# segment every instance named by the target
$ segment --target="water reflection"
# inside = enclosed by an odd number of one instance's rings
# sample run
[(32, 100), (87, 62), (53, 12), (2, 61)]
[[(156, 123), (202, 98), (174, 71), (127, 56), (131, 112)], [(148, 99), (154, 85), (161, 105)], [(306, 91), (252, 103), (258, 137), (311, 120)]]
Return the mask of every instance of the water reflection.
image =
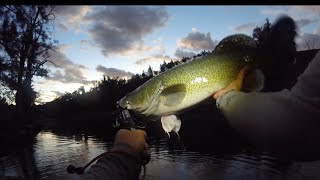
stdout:
[(22, 149), (12, 153), (7, 156), (4, 156), (0, 158), (0, 168), (1, 176), (12, 176), (27, 177), (28, 179), (32, 179), (36, 180), (40, 179), (39, 174), (39, 173), (34, 155), (34, 151), (32, 146), (29, 146)]
[[(254, 152), (242, 151), (235, 153), (221, 153), (194, 151), (187, 151), (181, 142), (169, 142), (165, 139), (154, 139), (150, 138), (149, 141), (152, 153), (151, 160), (147, 167), (147, 172), (146, 179), (316, 179), (319, 177), (320, 161), (299, 163), (277, 159), (264, 152)], [(82, 134), (76, 134), (65, 132), (41, 132), (37, 136), (34, 144), (21, 150), (5, 155), (0, 158), (0, 176), (17, 176), (26, 177), (29, 179), (62, 179), (77, 175), (68, 175), (65, 168), (70, 164), (77, 166), (83, 166), (93, 158), (101, 153), (107, 151), (111, 146), (112, 139), (103, 139), (86, 133)]]

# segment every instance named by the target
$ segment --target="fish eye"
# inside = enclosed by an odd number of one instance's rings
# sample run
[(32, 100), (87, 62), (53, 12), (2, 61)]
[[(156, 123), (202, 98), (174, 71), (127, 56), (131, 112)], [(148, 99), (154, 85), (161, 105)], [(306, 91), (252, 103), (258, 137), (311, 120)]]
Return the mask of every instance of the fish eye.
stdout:
[(127, 102), (125, 103), (130, 105), (131, 104), (130, 101), (125, 101)]

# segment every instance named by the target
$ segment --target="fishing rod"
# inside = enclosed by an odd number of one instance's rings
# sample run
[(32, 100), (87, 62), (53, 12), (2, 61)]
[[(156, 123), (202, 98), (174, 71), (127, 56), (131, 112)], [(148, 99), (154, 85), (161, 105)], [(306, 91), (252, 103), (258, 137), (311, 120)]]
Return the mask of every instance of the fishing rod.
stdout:
[[(116, 117), (114, 122), (113, 125), (114, 128), (123, 129), (134, 130), (139, 129), (144, 130), (146, 129), (146, 125), (142, 122), (137, 120), (136, 118), (132, 117), (127, 109), (122, 109), (121, 113)], [(67, 171), (69, 174), (73, 174), (75, 173), (79, 175), (82, 175), (87, 167), (89, 167), (91, 164), (104, 155), (109, 152), (105, 152), (101, 154), (94, 158), (84, 166), (82, 167), (76, 167), (72, 165), (70, 165), (67, 167)], [(141, 152), (140, 157), (141, 155), (141, 163), (144, 169), (144, 174), (142, 179), (144, 179), (144, 178), (146, 174), (146, 169), (145, 165), (149, 163), (150, 161), (150, 155), (149, 153), (144, 151), (145, 152)]]

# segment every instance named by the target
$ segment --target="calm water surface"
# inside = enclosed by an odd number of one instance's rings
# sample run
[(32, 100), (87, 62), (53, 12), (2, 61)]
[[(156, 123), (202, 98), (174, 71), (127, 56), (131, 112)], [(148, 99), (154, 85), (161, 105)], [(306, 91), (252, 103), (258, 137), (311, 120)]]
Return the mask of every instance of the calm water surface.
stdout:
[[(290, 162), (277, 159), (263, 152), (251, 154), (243, 152), (228, 154), (222, 154), (195, 152), (177, 148), (172, 148), (166, 139), (156, 140), (151, 139), (150, 143), (152, 154), (151, 161), (147, 166), (147, 172), (146, 179), (218, 179), (298, 179), (320, 179), (320, 161), (308, 162)], [(78, 134), (80, 135), (53, 133), (48, 131), (44, 131), (37, 134), (35, 143), (31, 146), (5, 155), (0, 156), (0, 176), (14, 176), (29, 177), (29, 179), (67, 179), (78, 175), (68, 175), (65, 168), (70, 164), (77, 166), (83, 166), (93, 158), (98, 155), (108, 150), (111, 146), (111, 140), (105, 140), (90, 135)]]

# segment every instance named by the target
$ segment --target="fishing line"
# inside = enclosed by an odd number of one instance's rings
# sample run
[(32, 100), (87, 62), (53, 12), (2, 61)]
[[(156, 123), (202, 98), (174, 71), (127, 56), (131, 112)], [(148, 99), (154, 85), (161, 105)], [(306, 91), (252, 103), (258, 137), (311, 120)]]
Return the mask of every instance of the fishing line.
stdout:
[[(94, 158), (83, 167), (76, 167), (72, 165), (70, 165), (67, 167), (67, 171), (69, 174), (73, 174), (75, 173), (79, 175), (82, 175), (87, 167), (88, 167), (94, 162), (104, 155), (108, 153), (115, 153), (113, 152), (105, 152), (103, 153), (102, 153)], [(144, 162), (143, 160), (140, 162), (143, 168), (143, 174), (141, 178), (141, 180), (144, 180), (146, 175), (146, 164), (149, 162)], [(127, 154), (127, 153), (122, 152), (122, 153)], [(117, 150), (116, 152), (118, 152)]]

